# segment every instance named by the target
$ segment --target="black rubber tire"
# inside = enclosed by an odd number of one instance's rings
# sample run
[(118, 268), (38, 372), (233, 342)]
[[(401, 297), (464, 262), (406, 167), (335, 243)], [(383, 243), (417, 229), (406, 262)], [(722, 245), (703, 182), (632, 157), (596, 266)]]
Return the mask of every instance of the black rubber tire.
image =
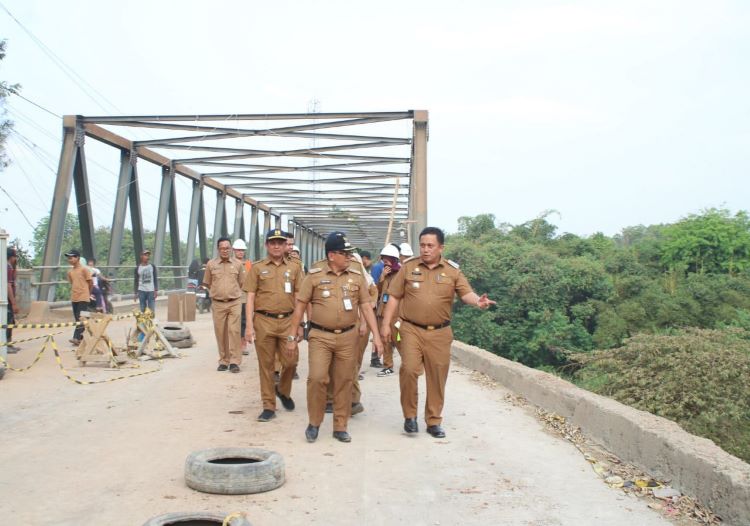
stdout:
[(176, 341), (170, 341), (171, 346), (175, 348), (191, 348), (194, 344), (195, 346), (195, 341), (190, 337), (185, 339)]
[[(285, 481), (285, 466), (283, 458), (280, 454), (272, 451), (256, 448), (223, 447), (197, 451), (190, 454), (187, 458), (185, 464), (185, 479), (187, 486), (198, 491), (209, 493), (230, 495), (259, 493), (269, 491), (280, 487)], [(252, 462), (242, 463), (215, 463), (222, 459), (248, 459)]]
[(1, 380), (4, 376), (6, 371), (6, 369), (5, 365), (0, 365), (0, 378)]
[[(178, 512), (163, 514), (150, 519), (142, 526), (156, 526), (185, 525), (192, 524), (198, 526), (212, 526), (215, 524), (221, 526), (226, 516), (231, 514), (226, 514), (211, 512)], [(251, 523), (241, 516), (230, 520), (229, 526), (251, 526)]]
[(171, 342), (174, 341), (178, 341), (191, 338), (191, 334), (189, 329), (185, 327), (175, 326), (165, 326), (160, 328), (160, 330), (167, 340)]

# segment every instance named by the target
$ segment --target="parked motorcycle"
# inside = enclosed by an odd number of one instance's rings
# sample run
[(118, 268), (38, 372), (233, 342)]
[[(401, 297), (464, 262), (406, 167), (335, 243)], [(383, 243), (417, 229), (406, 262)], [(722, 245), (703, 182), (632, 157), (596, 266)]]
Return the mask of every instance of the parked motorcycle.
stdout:
[(196, 306), (199, 313), (209, 312), (211, 308), (211, 301), (208, 289), (202, 285), (198, 287), (195, 293), (196, 295)]

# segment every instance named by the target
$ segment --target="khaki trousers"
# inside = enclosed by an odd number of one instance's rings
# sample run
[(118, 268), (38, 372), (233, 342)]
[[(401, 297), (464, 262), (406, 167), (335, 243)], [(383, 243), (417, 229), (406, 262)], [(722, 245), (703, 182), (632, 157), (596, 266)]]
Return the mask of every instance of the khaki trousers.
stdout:
[(399, 372), (402, 411), (404, 418), (416, 418), (417, 414), (418, 392), (418, 378), (422, 373), (426, 373), (426, 399), (424, 413), (427, 426), (442, 424), (442, 412), (445, 396), (445, 387), (450, 366), (450, 349), (453, 338), (452, 330), (450, 326), (440, 329), (430, 331), (422, 329), (404, 321), (401, 325), (400, 331), (401, 337), (401, 366)]
[[(391, 344), (384, 344), (383, 361), (383, 368), (394, 368), (393, 353), (394, 345), (400, 354), (401, 341), (397, 341), (397, 335), (400, 333), (394, 322), (391, 326)], [(382, 326), (382, 317), (378, 317), (378, 326)]]
[(358, 336), (356, 327), (339, 335), (315, 329), (310, 330), (308, 349), (309, 370), (307, 384), (307, 400), (309, 423), (314, 426), (320, 426), (324, 418), (328, 384), (332, 384), (333, 392), (333, 431), (346, 431), (349, 418), (351, 414), (352, 392), (352, 371), (356, 363), (355, 348)]
[(276, 399), (274, 379), (275, 365), (275, 358), (280, 355), (282, 363), (280, 381), (278, 387), (279, 392), (285, 396), (290, 397), (293, 378), (296, 370), (297, 360), (287, 360), (284, 353), (287, 335), (292, 334), (290, 327), (291, 318), (276, 319), (259, 314), (254, 314), (253, 325), (255, 332), (255, 346), (259, 367), (260, 386), (263, 409), (276, 410)]
[[(352, 405), (361, 402), (361, 391), (358, 379), (362, 364), (364, 355), (368, 344), (371, 333), (368, 329), (364, 336), (359, 336), (355, 346), (356, 361), (354, 365), (352, 380)], [(333, 383), (329, 383), (327, 391), (327, 402), (332, 404), (333, 398)], [(329, 371), (329, 376), (333, 377), (332, 368)], [(358, 331), (358, 326), (351, 330)]]
[(219, 354), (219, 363), (223, 365), (235, 364), (239, 365), (242, 360), (240, 329), (240, 314), (242, 305), (239, 299), (233, 302), (224, 302), (212, 301), (211, 307), (215, 333)]

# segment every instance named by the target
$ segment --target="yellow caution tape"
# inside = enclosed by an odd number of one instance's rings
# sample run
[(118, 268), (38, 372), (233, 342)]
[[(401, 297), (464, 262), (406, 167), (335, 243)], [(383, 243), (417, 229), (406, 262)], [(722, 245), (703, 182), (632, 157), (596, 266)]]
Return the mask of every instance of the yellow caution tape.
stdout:
[[(3, 364), (8, 369), (12, 371), (19, 372), (24, 372), (28, 370), (38, 362), (46, 349), (46, 341), (45, 344), (42, 348), (37, 354), (35, 358), (28, 366), (21, 368), (15, 368), (11, 367), (5, 359), (0, 355), (0, 364)], [(49, 339), (52, 335), (44, 335)]]
[[(53, 334), (47, 334), (45, 343), (42, 348), (37, 354), (31, 364), (23, 368), (16, 368), (10, 367), (5, 359), (0, 356), (0, 363), (6, 366), (9, 370), (17, 372), (23, 372), (28, 370), (39, 361), (49, 345), (54, 353), (56, 362), (64, 376), (73, 382), (80, 385), (90, 385), (111, 382), (153, 373), (161, 370), (161, 360), (159, 360), (159, 367), (138, 373), (106, 379), (93, 381), (80, 380), (72, 376), (63, 366), (59, 350), (54, 339)], [(110, 353), (112, 353), (111, 345), (110, 347)]]
[(80, 380), (73, 377), (63, 366), (59, 352), (54, 340), (51, 336), (45, 344), (50, 343), (55, 356), (56, 361), (60, 369), (64, 376), (73, 382), (80, 385), (89, 385), (105, 383), (126, 379), (153, 373), (161, 370), (161, 366), (157, 368), (129, 375), (100, 380), (90, 381)]
[[(49, 334), (45, 334), (43, 335), (37, 336), (24, 339), (1, 343), (0, 346), (9, 346), (17, 344), (35, 340), (45, 338), (50, 335)], [(61, 330), (60, 332), (52, 333), (55, 334), (61, 334), (62, 332)]]
[[(73, 322), (47, 323), (17, 324), (0, 324), (0, 328), (9, 329), (36, 329), (59, 328), (66, 327), (83, 326), (92, 322), (97, 323), (101, 320), (83, 320), (85, 321)], [(111, 317), (112, 321), (120, 320), (134, 316), (135, 313), (130, 313)]]

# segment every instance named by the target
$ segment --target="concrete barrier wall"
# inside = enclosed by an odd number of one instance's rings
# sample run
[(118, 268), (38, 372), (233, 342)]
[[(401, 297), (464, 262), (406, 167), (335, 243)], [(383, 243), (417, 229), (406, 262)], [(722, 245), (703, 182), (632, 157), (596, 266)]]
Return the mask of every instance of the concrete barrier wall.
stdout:
[(452, 349), (453, 358), (463, 366), (484, 373), (537, 406), (565, 417), (573, 424), (580, 427), (585, 435), (604, 446), (623, 460), (633, 464), (660, 479), (670, 480), (672, 485), (684, 494), (696, 497), (722, 518), (725, 524), (733, 526), (750, 526), (750, 465), (725, 452), (710, 440), (691, 435), (673, 422), (579, 388), (555, 376), (500, 357), (482, 349), (454, 341)]

